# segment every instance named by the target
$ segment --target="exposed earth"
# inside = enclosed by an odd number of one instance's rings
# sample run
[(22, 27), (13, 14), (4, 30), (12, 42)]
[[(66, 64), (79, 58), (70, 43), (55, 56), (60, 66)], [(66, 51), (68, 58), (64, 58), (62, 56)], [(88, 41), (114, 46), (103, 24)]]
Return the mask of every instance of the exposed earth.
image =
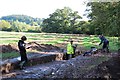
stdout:
[[(31, 50), (44, 51), (58, 50), (60, 49), (60, 48), (56, 46), (54, 46), (50, 44), (39, 44), (35, 42), (31, 42), (27, 44), (27, 46), (31, 46), (30, 50), (31, 48)], [(0, 53), (13, 52), (18, 52), (18, 46), (15, 44), (9, 44), (7, 45), (0, 45)]]
[[(37, 78), (35, 79), (44, 78), (65, 78), (63, 79), (69, 78), (101, 78), (99, 79), (104, 78), (108, 79), (113, 78), (119, 79), (120, 77), (120, 58), (118, 53), (101, 53), (99, 50), (98, 53), (88, 56), (84, 56), (80, 55), (84, 52), (85, 52), (85, 49), (81, 47), (77, 48), (77, 52), (78, 51), (75, 58), (69, 60), (65, 60), (49, 62), (44, 64), (40, 64), (32, 66), (27, 66), (26, 69), (22, 70), (15, 70), (7, 74), (3, 74), (3, 80), (5, 79), (14, 78), (16, 80), (21, 79), (25, 79), (27, 78), (32, 79)], [(27, 46), (32, 45), (31, 48), (33, 50), (35, 50), (45, 52), (64, 52), (64, 49), (66, 44), (49, 45), (47, 44), (39, 44), (35, 42), (32, 42), (27, 44), (29, 45)], [(18, 48), (14, 44), (10, 44), (8, 45), (0, 45), (0, 49), (2, 46), (2, 50), (0, 50), (2, 53), (14, 51), (18, 52)], [(101, 59), (102, 56), (106, 56), (108, 59), (102, 61), (102, 63), (97, 63), (99, 58)], [(77, 64), (80, 65), (79, 68), (77, 65)], [(67, 67), (67, 66), (72, 66), (68, 68)], [(78, 74), (79, 76), (75, 75)], [(73, 65), (70, 64), (74, 63), (73, 64)], [(78, 71), (77, 69), (76, 71), (77, 68), (78, 67)], [(71, 77), (69, 75), (71, 74)], [(81, 61), (76, 61), (79, 60)], [(71, 72), (73, 73), (72, 75)], [(93, 68), (90, 68), (91, 67)]]

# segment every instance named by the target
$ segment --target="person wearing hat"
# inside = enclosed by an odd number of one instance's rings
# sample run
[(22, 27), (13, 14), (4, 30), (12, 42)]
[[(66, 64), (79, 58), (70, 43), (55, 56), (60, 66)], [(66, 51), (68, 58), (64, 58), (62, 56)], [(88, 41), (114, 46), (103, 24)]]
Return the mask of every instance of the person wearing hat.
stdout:
[[(20, 65), (19, 63), (20, 69), (21, 69), (25, 68), (23, 67), (26, 62), (28, 61), (26, 53), (26, 45), (24, 41), (28, 40), (27, 39), (26, 36), (22, 36), (21, 39), (20, 41), (19, 39), (18, 46), (21, 58)], [(30, 48), (29, 46), (27, 49)]]
[(107, 51), (108, 54), (109, 52), (109, 47), (108, 49), (109, 45), (109, 42), (103, 35), (99, 35), (99, 39), (102, 41), (98, 44), (101, 45), (103, 43), (102, 49), (105, 53), (105, 48)]
[(73, 40), (70, 40), (70, 43), (67, 44), (67, 59), (68, 59), (72, 58), (74, 53)]

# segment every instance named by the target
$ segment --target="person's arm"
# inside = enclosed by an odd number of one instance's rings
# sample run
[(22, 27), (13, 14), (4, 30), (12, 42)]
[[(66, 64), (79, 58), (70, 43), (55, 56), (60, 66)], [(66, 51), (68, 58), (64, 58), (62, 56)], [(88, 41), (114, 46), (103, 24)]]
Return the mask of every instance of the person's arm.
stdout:
[(26, 43), (20, 43), (20, 46), (25, 49), (28, 49), (32, 47), (30, 46), (26, 46)]
[(21, 48), (25, 48), (25, 43), (24, 45), (21, 41), (19, 44), (19, 45)]
[(26, 49), (32, 48), (31, 47), (31, 46), (27, 46)]
[(100, 45), (104, 42), (101, 40), (102, 41), (98, 44)]
[(99, 44), (100, 46), (103, 42), (103, 38), (104, 37), (100, 38), (101, 42)]

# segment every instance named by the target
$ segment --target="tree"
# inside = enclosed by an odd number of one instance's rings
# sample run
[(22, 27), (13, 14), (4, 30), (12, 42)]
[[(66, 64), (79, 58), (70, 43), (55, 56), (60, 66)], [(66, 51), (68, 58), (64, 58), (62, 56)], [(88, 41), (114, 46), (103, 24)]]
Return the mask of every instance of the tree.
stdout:
[(91, 2), (93, 3), (89, 3), (88, 6), (91, 6), (91, 12), (88, 16), (90, 19), (91, 17), (91, 24), (93, 25), (92, 28), (94, 25), (94, 33), (98, 34), (102, 34), (112, 36), (119, 36), (120, 34), (119, 35), (120, 29), (120, 25), (119, 27), (120, 20), (119, 16), (120, 12), (120, 2), (110, 2), (112, 3), (108, 2)]
[(11, 25), (8, 21), (2, 20), (0, 22), (0, 28), (4, 31), (11, 31), (10, 27), (11, 29)]
[(30, 27), (25, 23), (17, 21), (13, 21), (15, 22), (12, 22), (11, 26), (12, 25), (11, 29), (12, 27), (12, 31), (20, 32), (24, 32), (27, 31), (27, 27)]
[(33, 32), (41, 32), (41, 27), (40, 27), (42, 23), (42, 20), (44, 19), (37, 18), (33, 18), (29, 16), (23, 15), (11, 15), (7, 16), (3, 16), (2, 18), (0, 18), (1, 21), (0, 22), (0, 28), (4, 31), (9, 31), (24, 32), (28, 31)]
[(77, 29), (79, 26), (80, 21), (79, 21), (81, 18), (82, 17), (78, 15), (78, 12), (74, 11), (73, 11), (69, 8), (68, 7), (64, 7), (64, 9), (57, 9), (54, 13), (50, 14), (50, 17), (46, 19), (43, 20), (43, 25), (41, 26), (43, 26), (42, 30), (45, 32), (49, 32), (62, 33), (75, 33)]
[(5, 16), (1, 17), (1, 20), (12, 21), (14, 21), (23, 22), (32, 26), (35, 25), (40, 25), (42, 21), (42, 19), (38, 18), (34, 18), (29, 16), (23, 15), (8, 15), (10, 16)]

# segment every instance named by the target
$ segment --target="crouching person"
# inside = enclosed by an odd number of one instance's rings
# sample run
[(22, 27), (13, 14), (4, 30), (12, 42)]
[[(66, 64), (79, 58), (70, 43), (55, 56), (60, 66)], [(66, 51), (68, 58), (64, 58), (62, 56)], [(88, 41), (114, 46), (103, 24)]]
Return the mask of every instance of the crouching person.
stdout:
[(85, 52), (83, 55), (83, 56), (90, 55), (97, 53), (97, 49), (95, 47), (91, 47), (90, 51)]
[(27, 63), (28, 59), (26, 53), (26, 49), (29, 49), (31, 47), (26, 48), (26, 45), (24, 41), (28, 40), (27, 39), (26, 36), (22, 36), (21, 39), (20, 41), (19, 39), (18, 46), (21, 58), (20, 65), (19, 63), (20, 69), (24, 69), (24, 65)]

